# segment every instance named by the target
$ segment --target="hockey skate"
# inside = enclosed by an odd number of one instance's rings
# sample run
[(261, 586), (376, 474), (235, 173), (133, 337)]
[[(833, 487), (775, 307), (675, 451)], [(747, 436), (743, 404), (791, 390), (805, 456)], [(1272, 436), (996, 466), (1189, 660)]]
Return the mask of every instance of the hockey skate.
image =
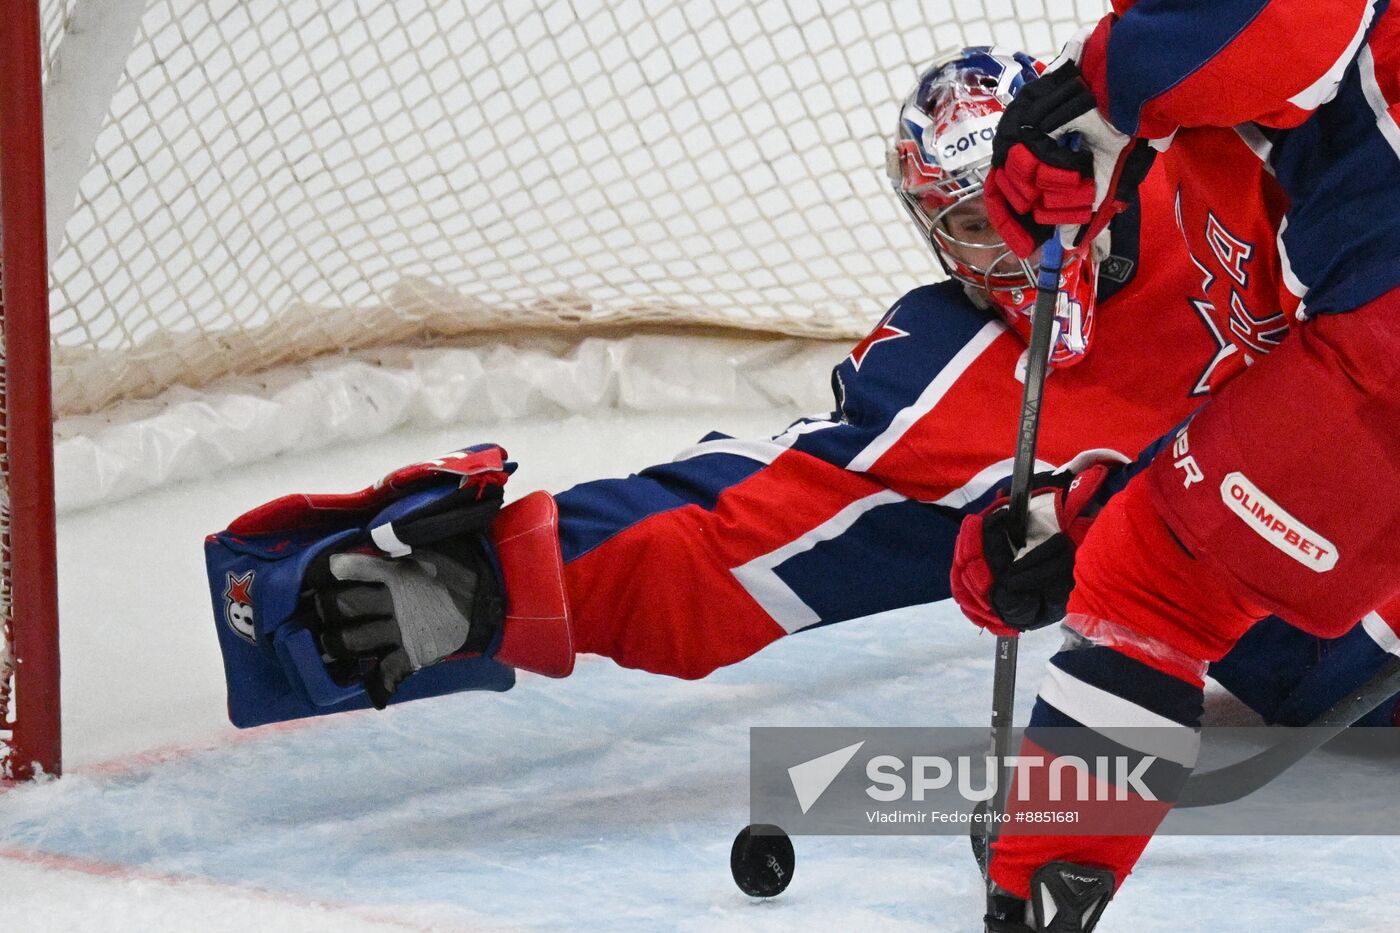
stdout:
[(1114, 875), (1106, 869), (1081, 866), (1066, 862), (1051, 862), (1037, 870), (1031, 880), (1031, 900), (1027, 901), (998, 888), (993, 891), (985, 921), (985, 933), (1091, 933), (1114, 893)]

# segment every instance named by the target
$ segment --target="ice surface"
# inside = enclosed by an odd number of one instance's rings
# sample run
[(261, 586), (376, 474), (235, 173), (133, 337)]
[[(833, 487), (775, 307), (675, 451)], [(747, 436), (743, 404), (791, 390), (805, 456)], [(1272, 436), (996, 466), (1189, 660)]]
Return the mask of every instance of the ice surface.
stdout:
[[(965, 839), (957, 837), (798, 838), (795, 881), (781, 898), (757, 903), (740, 894), (728, 877), (727, 848), (747, 813), (747, 728), (754, 725), (979, 725), (987, 719), (992, 647), (945, 604), (852, 622), (791, 638), (700, 683), (672, 681), (589, 659), (565, 682), (527, 676), (507, 695), (471, 694), (241, 734), (224, 723), (221, 673), (202, 575), (200, 538), (245, 508), (285, 491), (351, 489), (405, 462), (473, 441), (500, 440), (523, 465), (511, 487), (518, 492), (623, 472), (681, 450), (712, 426), (740, 435), (770, 434), (792, 413), (697, 418), (596, 416), (471, 430), (406, 433), (331, 452), (286, 457), (63, 518), (60, 528), (67, 777), (0, 795), (0, 927), (7, 931), (598, 930), (978, 930), (982, 895)], [(1400, 923), (1400, 846), (1393, 839), (1271, 838), (1160, 838), (1108, 914), (1101, 930), (1394, 930)], [(1023, 648), (1022, 715), (1055, 637), (1045, 634)]]

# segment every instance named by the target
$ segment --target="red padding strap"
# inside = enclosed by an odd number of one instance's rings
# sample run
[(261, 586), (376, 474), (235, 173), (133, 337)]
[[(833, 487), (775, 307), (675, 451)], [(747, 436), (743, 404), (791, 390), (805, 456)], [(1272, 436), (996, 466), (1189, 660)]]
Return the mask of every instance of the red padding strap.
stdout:
[(494, 658), (511, 666), (552, 677), (565, 677), (573, 671), (575, 655), (571, 620), (565, 587), (558, 531), (558, 508), (551, 494), (538, 490), (503, 508), (497, 516), (491, 531), (506, 588), (507, 610), (502, 640)]
[(250, 536), (297, 530), (312, 530), (325, 526), (348, 527), (369, 519), (406, 491), (427, 482), (441, 481), (445, 474), (459, 476), (461, 486), (475, 485), (480, 488), (505, 484), (514, 465), (506, 466), (507, 451), (496, 445), (487, 445), (480, 448), (457, 451), (440, 458), (413, 464), (395, 470), (373, 485), (352, 493), (340, 494), (290, 494), (256, 507), (231, 522), (227, 531), (237, 535)]

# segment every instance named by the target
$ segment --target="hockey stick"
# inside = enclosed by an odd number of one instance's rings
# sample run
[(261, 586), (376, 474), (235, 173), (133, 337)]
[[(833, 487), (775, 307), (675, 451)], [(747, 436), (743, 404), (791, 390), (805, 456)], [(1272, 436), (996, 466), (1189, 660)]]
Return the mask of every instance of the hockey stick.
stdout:
[(1175, 807), (1180, 808), (1206, 807), (1236, 801), (1267, 785), (1304, 757), (1340, 734), (1385, 700), (1400, 690), (1400, 657), (1391, 654), (1372, 677), (1317, 717), (1309, 724), (1259, 752), (1238, 762), (1190, 776)]
[[(1023, 392), (1009, 497), (1010, 519), (1008, 529), (1015, 550), (1024, 547), (1027, 535), (1030, 484), (1033, 473), (1043, 391), (1047, 373), (1053, 324), (1058, 298), (1064, 250), (1057, 229), (1044, 244), (1036, 284), (1037, 292), (1031, 320), (1031, 335), (1027, 352)], [(992, 754), (1000, 769), (995, 794), (989, 806), (984, 846), (989, 849), (992, 831), (1005, 805), (1009, 773), (1003, 764), (1009, 755), (1010, 735), (1013, 722), (1019, 639), (1013, 636), (998, 636), (995, 647), (991, 726), (992, 732)], [(979, 848), (976, 838), (978, 825), (973, 821), (974, 852)], [(991, 887), (989, 883), (988, 894), (990, 909)]]

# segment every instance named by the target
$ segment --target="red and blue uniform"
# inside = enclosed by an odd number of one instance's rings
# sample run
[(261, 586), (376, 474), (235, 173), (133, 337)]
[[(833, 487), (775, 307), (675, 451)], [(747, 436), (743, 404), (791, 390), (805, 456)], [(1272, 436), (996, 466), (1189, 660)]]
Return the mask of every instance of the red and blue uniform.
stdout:
[[(1233, 233), (1246, 250), (1252, 234), (1268, 241), (1254, 244), (1255, 254), (1275, 253), (1281, 289), (1274, 311), (1302, 311), (1306, 315), (1356, 309), (1400, 284), (1393, 246), (1400, 234), (1400, 136), (1393, 110), (1400, 98), (1400, 26), (1385, 0), (1340, 0), (1322, 4), (1297, 0), (1229, 0), (1206, 7), (1156, 0), (1116, 4), (1122, 16), (1106, 30), (1106, 82), (1108, 117), (1123, 132), (1150, 137), (1177, 136), (1163, 158), (1170, 178), (1183, 187), (1183, 202), (1202, 210), (1233, 211), (1242, 227), (1264, 220), (1261, 228), (1218, 231), (1191, 224), (1187, 236), (1213, 239), (1227, 261), (1248, 258), (1229, 241)], [(1234, 138), (1256, 157), (1225, 155), (1219, 136)], [(1235, 173), (1263, 168), (1274, 184), (1260, 185)]]
[[(1157, 803), (1130, 799), (1121, 807), (1133, 833), (1115, 836), (1005, 836), (994, 844), (990, 875), (1003, 887), (1025, 898), (1034, 869), (1056, 859), (1110, 868), (1123, 881), (1194, 763), (1206, 665), (1244, 677), (1267, 666), (1225, 657), (1237, 644), (1290, 657), (1289, 640), (1268, 629), (1249, 631), (1258, 619), (1275, 613), (1344, 652), (1393, 653), (1400, 558), (1400, 508), (1386, 491), (1400, 478), (1400, 161), (1400, 16), (1378, 1), (1227, 0), (1208, 5), (1144, 0), (1119, 3), (1086, 46), (1086, 75), (1112, 123), (1131, 135), (1174, 138), (1161, 160), (1177, 203), (1177, 215), (1218, 332), (1232, 343), (1211, 374), (1212, 397), (1184, 428), (1167, 435), (1141, 473), (1107, 504), (1079, 549), (1067, 627), (1077, 633), (1053, 659), (1032, 715), (1029, 753), (1055, 754), (1066, 740), (1083, 756), (1083, 739), (1058, 739), (1043, 727), (1157, 726), (1151, 745), (1134, 751), (1159, 756)], [(1276, 719), (1299, 716), (1269, 683), (1255, 683), (1256, 702), (1273, 700)]]
[[(608, 656), (624, 666), (693, 679), (740, 660), (789, 633), (946, 598), (953, 547), (962, 516), (980, 510), (1009, 472), (1020, 401), (1024, 343), (968, 299), (960, 286), (947, 282), (907, 294), (832, 372), (836, 408), (828, 417), (800, 420), (772, 439), (744, 441), (713, 434), (668, 462), (624, 478), (586, 482), (558, 495), (559, 535), (576, 651)], [(1051, 370), (1038, 450), (1042, 466), (1059, 465), (1089, 447), (1132, 454), (1193, 411), (1238, 351), (1223, 335), (1198, 284), (1203, 274), (1175, 236), (1140, 236), (1140, 229), (1161, 229), (1176, 213), (1173, 191), (1156, 172), (1142, 186), (1139, 205), (1113, 222), (1113, 251), (1100, 284), (1101, 328), (1093, 352), (1075, 367)], [(1346, 657), (1344, 678), (1365, 678), (1396, 639), (1379, 619), (1329, 643), (1274, 620), (1212, 673), (1271, 722), (1305, 721), (1348, 686), (1330, 673)], [(1319, 672), (1305, 690), (1298, 689), (1305, 671)]]
[[(626, 478), (585, 483), (557, 496), (566, 585), (577, 651), (607, 655), (623, 665), (676, 676), (697, 677), (746, 657), (785, 634), (887, 610), (948, 598), (952, 548), (962, 516), (985, 505), (991, 489), (1009, 473), (1022, 390), (1023, 342), (998, 319), (976, 308), (956, 282), (918, 288), (904, 296), (832, 372), (836, 409), (824, 418), (803, 419), (770, 440), (744, 441), (713, 434), (674, 460)], [(1038, 455), (1045, 467), (1062, 464), (1086, 448), (1109, 448), (1131, 456), (1198, 406), (1223, 343), (1200, 314), (1203, 297), (1190, 291), (1198, 279), (1178, 238), (1138, 234), (1172, 224), (1173, 204), (1161, 178), (1154, 175), (1141, 190), (1139, 207), (1114, 222), (1112, 256), (1101, 264), (1099, 324), (1093, 351), (1078, 365), (1053, 371), (1047, 383)]]

